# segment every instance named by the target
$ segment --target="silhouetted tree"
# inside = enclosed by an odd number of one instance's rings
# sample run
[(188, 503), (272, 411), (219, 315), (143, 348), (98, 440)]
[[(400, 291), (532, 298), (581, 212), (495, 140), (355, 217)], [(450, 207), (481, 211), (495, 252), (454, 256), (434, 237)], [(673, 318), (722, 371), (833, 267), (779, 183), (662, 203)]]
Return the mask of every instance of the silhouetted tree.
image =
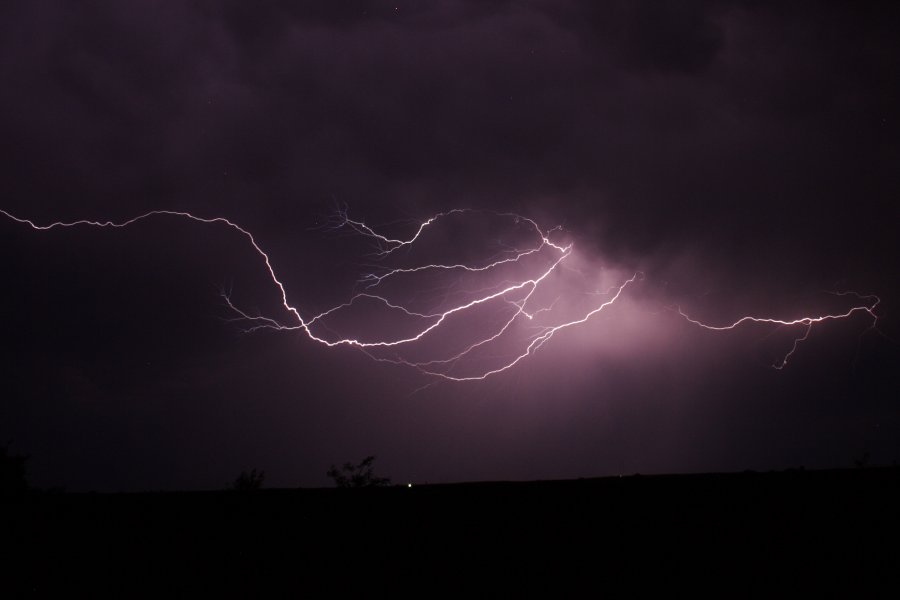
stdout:
[(26, 474), (25, 463), (29, 457), (24, 455), (14, 454), (10, 454), (8, 446), (0, 446), (0, 495), (9, 495), (23, 493), (28, 489)]
[(253, 491), (261, 489), (265, 478), (265, 472), (254, 468), (250, 472), (242, 471), (233, 484), (233, 489), (237, 491)]
[(338, 488), (353, 488), (386, 486), (391, 484), (390, 478), (376, 476), (373, 472), (373, 463), (376, 456), (368, 456), (357, 465), (350, 463), (345, 463), (339, 471), (333, 464), (326, 474), (332, 478)]

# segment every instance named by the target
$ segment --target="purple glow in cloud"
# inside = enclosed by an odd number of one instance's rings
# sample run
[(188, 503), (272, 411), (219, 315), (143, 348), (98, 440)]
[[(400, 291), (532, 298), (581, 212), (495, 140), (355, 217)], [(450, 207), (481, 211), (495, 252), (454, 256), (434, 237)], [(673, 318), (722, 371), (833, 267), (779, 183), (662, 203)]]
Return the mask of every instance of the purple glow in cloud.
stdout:
[[(263, 330), (300, 331), (311, 340), (326, 347), (347, 346), (359, 349), (377, 361), (410, 367), (431, 378), (460, 382), (480, 380), (511, 369), (539, 350), (559, 332), (583, 325), (600, 312), (611, 310), (644, 275), (638, 271), (625, 275), (593, 274), (575, 264), (576, 244), (566, 239), (561, 227), (544, 230), (533, 220), (518, 214), (455, 208), (412, 224), (413, 235), (392, 237), (340, 210), (329, 224), (332, 230), (348, 230), (371, 241), (375, 247), (371, 269), (360, 277), (357, 291), (346, 301), (314, 315), (304, 317), (292, 302), (270, 259), (250, 232), (225, 217), (205, 218), (181, 211), (155, 210), (121, 222), (81, 220), (40, 225), (0, 209), (2, 215), (40, 231), (79, 226), (123, 228), (147, 218), (169, 216), (207, 224), (223, 224), (241, 233), (263, 260), (272, 284), (278, 288), (288, 322), (272, 316), (254, 315), (234, 304), (226, 292), (223, 299), (247, 332)], [(697, 327), (722, 332), (754, 323), (801, 330), (788, 351), (771, 366), (782, 370), (815, 325), (864, 313), (872, 319), (867, 331), (877, 326), (879, 297), (845, 292), (835, 294), (854, 299), (856, 303), (844, 310), (806, 315), (790, 319), (746, 315), (726, 324), (709, 324), (677, 308), (678, 315)], [(454, 244), (429, 247), (429, 235), (443, 227), (456, 230), (474, 225), (487, 226), (495, 236), (478, 240), (459, 234)]]

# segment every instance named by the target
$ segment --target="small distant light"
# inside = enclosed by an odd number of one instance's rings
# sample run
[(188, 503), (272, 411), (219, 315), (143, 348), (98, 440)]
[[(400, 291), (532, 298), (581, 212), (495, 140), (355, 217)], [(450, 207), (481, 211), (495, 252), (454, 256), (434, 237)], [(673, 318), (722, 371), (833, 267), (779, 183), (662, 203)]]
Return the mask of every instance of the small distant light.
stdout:
[(408, 483), (407, 486), (408, 488), (412, 488), (412, 484), (410, 483)]

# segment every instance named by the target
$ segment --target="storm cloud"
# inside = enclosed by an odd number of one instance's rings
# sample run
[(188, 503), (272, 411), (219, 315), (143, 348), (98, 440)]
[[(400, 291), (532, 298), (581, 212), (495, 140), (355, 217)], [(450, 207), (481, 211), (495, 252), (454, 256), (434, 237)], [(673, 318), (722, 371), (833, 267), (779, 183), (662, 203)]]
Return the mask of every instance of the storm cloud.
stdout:
[(0, 181), (5, 211), (34, 220), (123, 219), (157, 208), (228, 217), (253, 232), (272, 257), (292, 298), (313, 314), (349, 297), (364, 254), (360, 242), (322, 229), (337, 205), (369, 223), (385, 224), (459, 207), (512, 211), (565, 229), (592, 267), (646, 275), (627, 312), (548, 345), (525, 369), (483, 384), (421, 387), (414, 376), (378, 365), (350, 349), (324, 350), (297, 336), (265, 333), (245, 337), (228, 324), (217, 291), (229, 287), (238, 302), (267, 314), (278, 310), (278, 298), (242, 239), (170, 220), (148, 223), (128, 232), (69, 231), (48, 236), (1, 222), (4, 292), (4, 378), (12, 392), (4, 401), (0, 434), (31, 454), (38, 483), (84, 489), (132, 489), (218, 486), (245, 466), (266, 467), (274, 484), (323, 484), (326, 466), (375, 453), (397, 480), (566, 477), (616, 473), (843, 465), (865, 450), (887, 463), (898, 457), (897, 347), (859, 321), (818, 330), (793, 369), (773, 373), (763, 330), (722, 338), (688, 328), (665, 311), (676, 302), (725, 321), (745, 312), (791, 314), (828, 304), (819, 292), (850, 290), (881, 295), (879, 329), (896, 340), (900, 159), (898, 11), (892, 3), (844, 3), (491, 1), (385, 2), (359, 1), (321, 4), (278, 2), (20, 2), (0, 6)]

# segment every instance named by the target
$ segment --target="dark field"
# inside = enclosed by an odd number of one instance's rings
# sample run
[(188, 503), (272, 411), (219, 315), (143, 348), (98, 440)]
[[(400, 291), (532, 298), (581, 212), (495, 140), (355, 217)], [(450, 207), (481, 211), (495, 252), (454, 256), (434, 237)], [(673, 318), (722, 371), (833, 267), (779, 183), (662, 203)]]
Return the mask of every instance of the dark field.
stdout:
[(295, 596), (324, 584), (334, 591), (352, 589), (375, 592), (436, 590), (458, 588), (484, 592), (487, 586), (553, 595), (561, 589), (578, 590), (603, 580), (640, 588), (671, 580), (726, 581), (728, 594), (768, 590), (775, 582), (798, 589), (848, 587), (897, 580), (900, 514), (900, 468), (632, 477), (549, 482), (460, 484), (370, 489), (315, 489), (220, 492), (122, 494), (34, 494), (4, 501), (3, 544), (6, 588), (25, 594), (80, 591), (135, 595), (192, 596), (213, 591), (239, 596), (276, 588)]

